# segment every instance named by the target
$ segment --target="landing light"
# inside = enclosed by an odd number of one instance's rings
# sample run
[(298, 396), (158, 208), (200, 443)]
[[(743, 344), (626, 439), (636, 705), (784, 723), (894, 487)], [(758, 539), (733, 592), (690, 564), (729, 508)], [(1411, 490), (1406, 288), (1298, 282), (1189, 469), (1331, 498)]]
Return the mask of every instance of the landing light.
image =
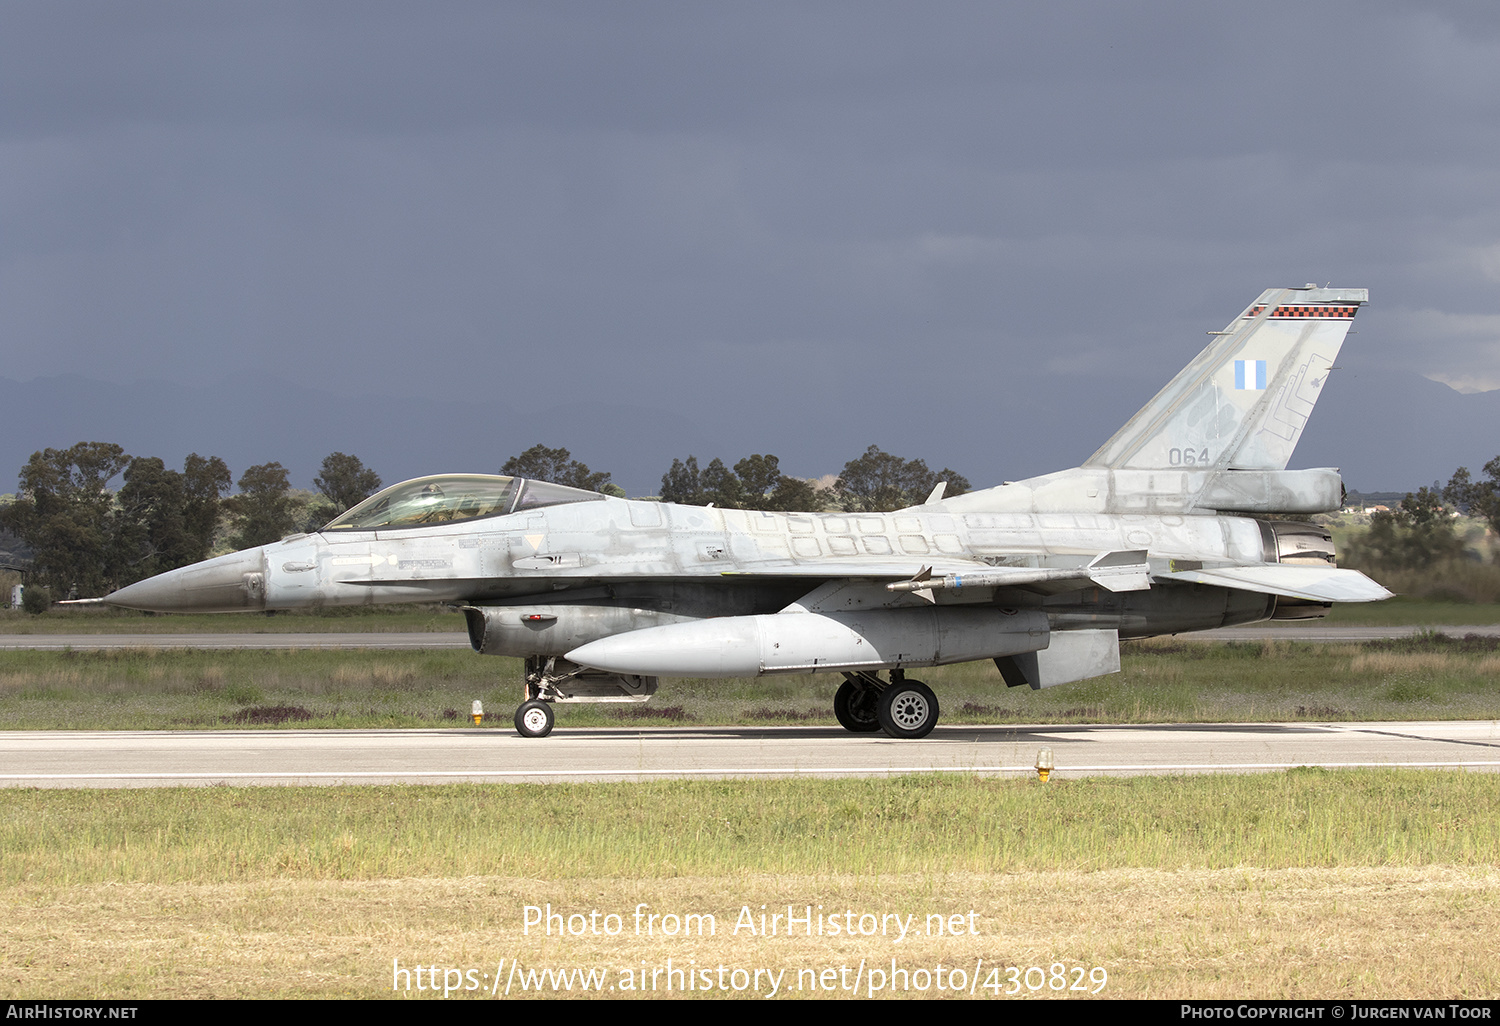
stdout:
[(471, 713), (475, 725), (480, 726), (483, 716), (482, 701), (477, 699), (472, 702)]
[(1044, 747), (1039, 751), (1036, 762), (1036, 769), (1041, 782), (1047, 782), (1050, 773), (1054, 767), (1053, 750), (1049, 747)]

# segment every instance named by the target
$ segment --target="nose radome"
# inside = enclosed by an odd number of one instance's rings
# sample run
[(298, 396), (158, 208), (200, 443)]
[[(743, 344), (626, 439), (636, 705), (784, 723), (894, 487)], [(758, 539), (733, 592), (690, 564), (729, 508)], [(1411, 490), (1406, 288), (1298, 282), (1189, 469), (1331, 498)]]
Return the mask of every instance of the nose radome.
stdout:
[(265, 609), (265, 583), (263, 549), (256, 548), (222, 556), (155, 576), (120, 589), (105, 598), (106, 603), (127, 608), (165, 612), (222, 612)]

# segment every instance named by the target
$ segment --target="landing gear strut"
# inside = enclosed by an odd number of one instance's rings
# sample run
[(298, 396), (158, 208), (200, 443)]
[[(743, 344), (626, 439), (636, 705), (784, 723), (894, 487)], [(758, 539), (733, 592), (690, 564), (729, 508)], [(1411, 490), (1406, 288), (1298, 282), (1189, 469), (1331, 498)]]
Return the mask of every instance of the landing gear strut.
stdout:
[(834, 714), (844, 729), (857, 733), (869, 733), (881, 730), (893, 738), (914, 739), (925, 737), (933, 730), (939, 720), (939, 706), (936, 696), (923, 682), (906, 679), (902, 668), (890, 670), (890, 682), (885, 682), (869, 671), (845, 672), (845, 681), (836, 692), (834, 699)]
[(552, 731), (555, 721), (552, 702), (557, 696), (552, 682), (553, 668), (556, 660), (533, 657), (526, 661), (527, 676), (525, 687), (525, 701), (517, 708), (514, 718), (515, 729), (523, 737), (545, 737)]
[(655, 676), (624, 675), (588, 669), (555, 656), (534, 656), (526, 658), (525, 700), (517, 710), (514, 723), (518, 732), (525, 737), (544, 737), (553, 729), (554, 719), (553, 706), (558, 703), (642, 703), (657, 691), (658, 680)]

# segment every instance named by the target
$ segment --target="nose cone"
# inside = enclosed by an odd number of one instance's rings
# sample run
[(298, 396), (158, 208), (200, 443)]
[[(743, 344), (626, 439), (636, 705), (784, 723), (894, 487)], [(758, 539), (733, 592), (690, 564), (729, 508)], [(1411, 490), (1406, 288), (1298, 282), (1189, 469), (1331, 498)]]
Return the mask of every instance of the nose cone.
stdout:
[(167, 572), (120, 589), (105, 598), (107, 604), (135, 609), (164, 612), (223, 612), (265, 609), (265, 582), (263, 549), (257, 548), (215, 558), (190, 566)]

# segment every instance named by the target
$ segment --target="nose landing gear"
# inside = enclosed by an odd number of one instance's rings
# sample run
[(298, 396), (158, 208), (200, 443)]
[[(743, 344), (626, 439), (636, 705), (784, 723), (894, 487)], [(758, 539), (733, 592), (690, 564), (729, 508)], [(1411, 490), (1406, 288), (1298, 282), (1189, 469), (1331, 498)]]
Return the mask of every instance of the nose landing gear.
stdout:
[(519, 706), (515, 714), (514, 722), (517, 732), (524, 737), (543, 737), (550, 733), (554, 725), (554, 714), (550, 703), (538, 700), (530, 700)]
[(615, 674), (584, 668), (557, 657), (533, 656), (526, 659), (525, 701), (516, 711), (514, 722), (517, 732), (524, 737), (544, 737), (550, 733), (554, 724), (553, 705), (559, 703), (642, 703), (657, 691), (657, 677)]

